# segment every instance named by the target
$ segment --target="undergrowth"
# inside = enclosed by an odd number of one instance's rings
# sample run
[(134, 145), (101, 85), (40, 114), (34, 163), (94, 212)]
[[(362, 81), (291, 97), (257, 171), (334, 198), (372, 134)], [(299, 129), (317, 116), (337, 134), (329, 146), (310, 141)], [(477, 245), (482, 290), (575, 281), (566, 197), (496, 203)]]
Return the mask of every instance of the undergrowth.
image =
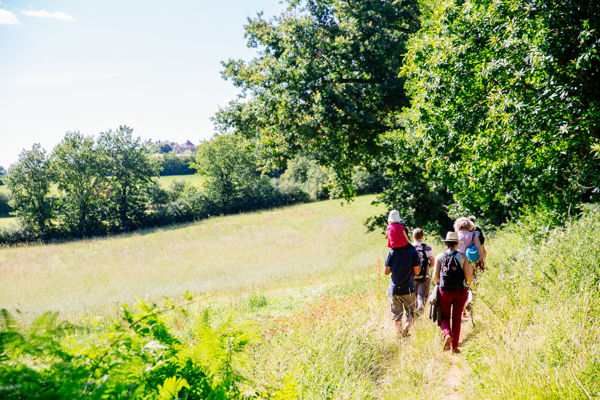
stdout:
[(490, 247), (489, 268), (482, 278), (478, 290), (476, 309), (481, 324), (480, 333), (469, 345), (466, 357), (472, 368), (472, 375), (466, 380), (467, 396), (476, 399), (587, 399), (600, 397), (600, 320), (600, 261), (600, 206), (587, 206), (580, 217), (558, 228), (550, 229), (544, 218), (530, 218), (508, 226), (498, 232)]

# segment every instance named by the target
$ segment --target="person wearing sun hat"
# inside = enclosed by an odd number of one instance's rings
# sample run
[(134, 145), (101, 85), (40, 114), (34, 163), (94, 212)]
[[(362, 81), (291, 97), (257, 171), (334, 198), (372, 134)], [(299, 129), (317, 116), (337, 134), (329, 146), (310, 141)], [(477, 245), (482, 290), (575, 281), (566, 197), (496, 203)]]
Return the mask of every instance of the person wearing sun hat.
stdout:
[(409, 242), (405, 227), (401, 222), (402, 222), (399, 211), (395, 210), (391, 210), (389, 214), (388, 219), (388, 225), (386, 229), (385, 239), (388, 239), (388, 248), (400, 248), (406, 246)]
[(466, 285), (473, 280), (473, 272), (472, 267), (464, 253), (458, 252), (459, 236), (457, 232), (448, 232), (444, 241), (447, 247), (447, 250), (437, 255), (434, 262), (434, 282), (439, 285), (439, 303), (441, 311), (441, 327), (444, 338), (444, 350), (451, 350), (455, 353), (460, 353), (458, 346), (460, 334), (463, 309), (468, 298), (468, 289)]

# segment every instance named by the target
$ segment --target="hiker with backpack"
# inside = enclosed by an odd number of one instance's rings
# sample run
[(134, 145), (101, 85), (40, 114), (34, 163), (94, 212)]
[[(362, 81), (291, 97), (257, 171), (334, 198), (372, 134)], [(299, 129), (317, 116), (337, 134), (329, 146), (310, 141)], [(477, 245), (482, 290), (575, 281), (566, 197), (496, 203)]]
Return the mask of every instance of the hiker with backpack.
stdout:
[(474, 272), (482, 272), (484, 269), (484, 257), (483, 259), (484, 252), (479, 239), (479, 235), (475, 228), (474, 224), (466, 217), (460, 217), (455, 221), (454, 226), (455, 232), (457, 232), (459, 240), (458, 247), (458, 251), (465, 254), (468, 260), (473, 266)]
[[(391, 275), (388, 290), (392, 318), (400, 335), (406, 336), (410, 327), (414, 322), (416, 315), (416, 300), (414, 274), (419, 272), (421, 267), (418, 253), (413, 246), (408, 243), (404, 246), (391, 248), (388, 252), (384, 265), (385, 269), (385, 275)], [(406, 314), (406, 323), (402, 325), (403, 314)]]
[(413, 245), (419, 254), (420, 264), (420, 270), (414, 277), (417, 300), (417, 315), (421, 314), (424, 310), (425, 305), (429, 296), (431, 284), (430, 269), (433, 265), (433, 258), (434, 256), (432, 248), (427, 244), (422, 242), (424, 234), (423, 229), (418, 228), (412, 231), (412, 235), (414, 240)]
[[(474, 227), (474, 231), (477, 232), (479, 239), (482, 251), (482, 255), (483, 263), (485, 263), (486, 257), (485, 238), (482, 229), (478, 226), (476, 224), (476, 217), (472, 215), (467, 217), (467, 219), (471, 222)], [(481, 270), (478, 272), (483, 272), (484, 268), (485, 269), (484, 265), (481, 265)], [(476, 270), (477, 272), (477, 268), (473, 268)]]
[(466, 255), (458, 250), (459, 240), (459, 234), (456, 232), (448, 232), (444, 241), (447, 247), (447, 250), (437, 255), (434, 262), (434, 282), (439, 285), (439, 293), (438, 300), (441, 312), (441, 327), (444, 338), (444, 350), (452, 350), (453, 353), (460, 353), (458, 346), (460, 335), (462, 315), (465, 304), (468, 298), (468, 290), (467, 285), (473, 280), (473, 272), (471, 264), (467, 259)]

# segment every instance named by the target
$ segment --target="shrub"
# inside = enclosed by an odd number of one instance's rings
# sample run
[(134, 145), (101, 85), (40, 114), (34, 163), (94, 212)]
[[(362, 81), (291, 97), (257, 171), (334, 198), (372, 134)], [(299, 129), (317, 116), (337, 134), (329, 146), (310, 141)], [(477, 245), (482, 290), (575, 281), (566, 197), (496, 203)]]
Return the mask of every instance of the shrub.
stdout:
[[(248, 340), (242, 331), (232, 329), (226, 324), (214, 328), (210, 326), (209, 312), (198, 322), (190, 339), (184, 342), (173, 335), (165, 325), (163, 312), (185, 313), (182, 308), (169, 305), (163, 309), (140, 302), (135, 310), (123, 307), (123, 319), (97, 329), (91, 326), (74, 326), (58, 321), (58, 313), (46, 313), (32, 323), (30, 329), (22, 330), (17, 327), (16, 322), (6, 310), (0, 311), (0, 397), (4, 399), (142, 398), (147, 399), (172, 399), (181, 396), (190, 399), (232, 399), (238, 397), (241, 377), (233, 367), (233, 356), (244, 348)], [(92, 337), (80, 343), (81, 338), (76, 335), (82, 331), (91, 332)]]

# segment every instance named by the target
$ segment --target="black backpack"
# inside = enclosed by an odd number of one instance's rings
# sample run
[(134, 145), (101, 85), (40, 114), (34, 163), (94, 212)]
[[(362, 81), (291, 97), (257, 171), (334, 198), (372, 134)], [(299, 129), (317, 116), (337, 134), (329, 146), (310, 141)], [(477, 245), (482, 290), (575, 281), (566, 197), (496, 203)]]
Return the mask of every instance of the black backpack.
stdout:
[(445, 252), (439, 259), (440, 267), (440, 290), (445, 291), (458, 291), (462, 289), (464, 285), (463, 283), (465, 279), (464, 272), (459, 262), (456, 258), (457, 251), (454, 250), (449, 253)]
[(415, 246), (415, 248), (419, 254), (420, 259), (421, 263), (421, 267), (419, 273), (420, 274), (415, 275), (414, 279), (417, 280), (421, 280), (425, 278), (430, 264), (425, 250), (425, 246), (424, 242), (419, 244), (421, 245)]

